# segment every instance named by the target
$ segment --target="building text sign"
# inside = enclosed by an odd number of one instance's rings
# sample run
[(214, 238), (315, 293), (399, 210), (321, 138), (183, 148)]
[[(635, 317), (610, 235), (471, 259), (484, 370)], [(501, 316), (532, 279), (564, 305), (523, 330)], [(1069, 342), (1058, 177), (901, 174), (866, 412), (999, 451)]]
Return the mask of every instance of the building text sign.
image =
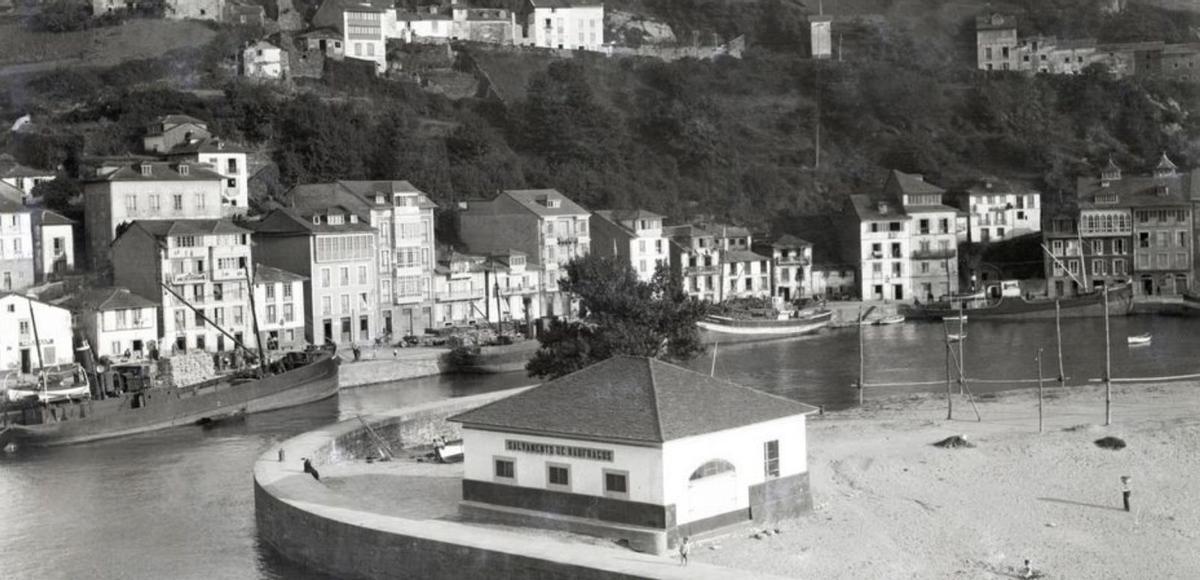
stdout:
[(506, 450), (511, 451), (585, 459), (609, 462), (613, 461), (613, 450), (540, 443), (510, 439), (505, 441), (506, 445)]

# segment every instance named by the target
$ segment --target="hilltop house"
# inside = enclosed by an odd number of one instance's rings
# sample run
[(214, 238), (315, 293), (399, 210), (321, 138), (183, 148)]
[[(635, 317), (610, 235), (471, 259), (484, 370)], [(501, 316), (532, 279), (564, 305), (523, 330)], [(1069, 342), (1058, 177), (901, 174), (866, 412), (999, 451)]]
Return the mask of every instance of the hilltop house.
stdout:
[(247, 78), (257, 80), (282, 80), (288, 77), (289, 64), (285, 51), (264, 39), (247, 45), (240, 53), (241, 75)]
[(35, 169), (20, 164), (10, 154), (0, 154), (0, 182), (15, 188), (21, 192), (21, 199), (15, 200), (21, 202), (28, 201), (32, 196), (33, 189), (40, 183), (53, 180), (56, 176), (53, 171)]

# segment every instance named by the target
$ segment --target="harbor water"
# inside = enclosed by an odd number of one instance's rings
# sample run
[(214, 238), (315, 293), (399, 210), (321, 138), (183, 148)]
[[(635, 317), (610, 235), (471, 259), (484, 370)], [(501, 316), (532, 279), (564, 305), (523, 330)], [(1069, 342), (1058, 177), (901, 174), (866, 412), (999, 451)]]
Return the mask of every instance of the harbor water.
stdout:
[[(0, 577), (19, 579), (148, 579), (173, 578), (258, 579), (321, 578), (290, 565), (256, 542), (251, 469), (254, 459), (277, 442), (307, 430), (361, 414), (434, 400), (531, 384), (522, 373), (501, 375), (438, 377), (344, 391), (338, 398), (297, 408), (247, 417), (244, 421), (212, 428), (186, 427), (134, 437), (45, 450), (25, 449), (0, 457)], [(859, 360), (857, 329), (844, 329), (787, 341), (717, 347), (716, 376), (831, 409), (847, 407), (856, 403)], [(1112, 319), (1112, 365), (1114, 377), (1175, 375), (1200, 372), (1200, 322), (1186, 318), (1130, 317)], [(1035, 379), (1037, 349), (1043, 349), (1045, 374), (1050, 380), (1058, 375), (1054, 322), (967, 322), (966, 360), (968, 378)], [(944, 332), (941, 323), (909, 323), (862, 329), (867, 384), (945, 380)], [(1104, 336), (1102, 319), (1063, 320), (1063, 365), (1070, 385), (1101, 376), (1104, 366)], [(869, 388), (866, 396), (945, 390), (943, 386)], [(1125, 337), (1148, 332), (1154, 336), (1149, 346), (1128, 347)], [(972, 384), (976, 394), (1030, 384)], [(713, 359), (704, 356), (689, 365), (708, 373)]]

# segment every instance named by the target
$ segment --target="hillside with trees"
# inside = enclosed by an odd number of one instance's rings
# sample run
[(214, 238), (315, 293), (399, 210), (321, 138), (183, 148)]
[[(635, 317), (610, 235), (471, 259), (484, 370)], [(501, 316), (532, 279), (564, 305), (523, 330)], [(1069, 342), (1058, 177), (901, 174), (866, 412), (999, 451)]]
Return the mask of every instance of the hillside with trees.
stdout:
[[(1182, 168), (1200, 164), (1200, 86), (1114, 77), (1099, 68), (1075, 77), (980, 72), (958, 50), (978, 8), (974, 2), (939, 3), (927, 20), (944, 35), (936, 39), (916, 33), (910, 18), (853, 20), (837, 29), (843, 40), (844, 60), (816, 62), (798, 56), (798, 25), (806, 9), (778, 0), (727, 2), (700, 0), (694, 12), (681, 13), (704, 27), (720, 19), (717, 5), (748, 10), (733, 32), (747, 32), (763, 41), (740, 59), (664, 61), (583, 55), (567, 59), (488, 55), (476, 47), (465, 49), (493, 78), (501, 74), (514, 89), (503, 99), (448, 99), (406, 82), (382, 80), (350, 62), (332, 67), (323, 80), (300, 82), (293, 92), (233, 81), (222, 74), (222, 61), (239, 39), (224, 32), (206, 49), (103, 68), (69, 69), (28, 76), (0, 88), (0, 120), (34, 113), (38, 131), (1, 137), (0, 146), (31, 166), (76, 168), (83, 157), (138, 151), (142, 129), (157, 115), (177, 111), (205, 119), (220, 134), (260, 150), (278, 165), (279, 181), (272, 195), (295, 183), (335, 179), (400, 178), (411, 180), (442, 204), (514, 187), (556, 187), (591, 208), (640, 206), (678, 218), (701, 215), (761, 226), (780, 216), (839, 208), (846, 194), (878, 188), (886, 167), (922, 173), (945, 185), (989, 173), (1031, 181), (1050, 192), (1069, 191), (1074, 178), (1110, 156), (1131, 171), (1147, 166), (1165, 150)], [(1155, 17), (1130, 21), (1139, 34), (1182, 34), (1200, 18), (1146, 8)], [(1049, 22), (1045, 5), (1082, 4), (1079, 0), (1014, 2), (1033, 26), (1071, 32), (1071, 24)], [(890, 11), (914, 10), (931, 2), (878, 2)], [(1094, 25), (1081, 20), (1082, 32), (1103, 31), (1103, 18)], [(646, 9), (668, 10), (665, 3), (643, 0)], [(180, 68), (190, 71), (188, 84), (178, 82)]]

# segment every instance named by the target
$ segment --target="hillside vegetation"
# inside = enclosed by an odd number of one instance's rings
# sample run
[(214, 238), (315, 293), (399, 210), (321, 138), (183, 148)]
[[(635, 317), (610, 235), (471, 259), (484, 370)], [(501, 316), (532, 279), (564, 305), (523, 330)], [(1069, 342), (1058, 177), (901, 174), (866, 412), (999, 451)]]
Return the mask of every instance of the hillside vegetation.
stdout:
[[(109, 68), (57, 71), (0, 87), (0, 119), (34, 111), (40, 131), (6, 138), (1, 144), (30, 165), (74, 167), (82, 156), (137, 151), (143, 127), (158, 114), (184, 112), (210, 121), (219, 133), (267, 151), (280, 170), (275, 195), (290, 184), (331, 179), (398, 178), (410, 180), (448, 208), (456, 200), (514, 187), (556, 187), (591, 208), (640, 206), (679, 218), (702, 215), (762, 226), (782, 216), (838, 209), (848, 193), (874, 191), (888, 168), (922, 173), (947, 186), (986, 173), (1028, 180), (1050, 192), (1069, 191), (1074, 178), (1111, 156), (1129, 170), (1143, 169), (1166, 150), (1182, 168), (1200, 163), (1200, 93), (1195, 85), (1112, 78), (1100, 69), (1073, 78), (978, 72), (963, 52), (977, 2), (857, 0), (909, 15), (893, 19), (863, 18), (839, 24), (844, 62), (813, 62), (798, 56), (798, 30), (805, 8), (794, 3), (702, 0), (675, 3), (641, 0), (642, 6), (707, 27), (739, 8), (739, 19), (719, 24), (764, 40), (741, 60), (665, 62), (586, 55), (567, 60), (466, 50), (497, 84), (505, 100), (449, 100), (406, 83), (374, 79), (366, 68), (348, 63), (332, 67), (324, 80), (300, 82), (295, 91), (231, 82), (220, 65), (236, 44), (238, 35), (223, 30), (208, 48)], [(1175, 13), (1150, 10), (1151, 18), (1126, 20), (1129, 29), (1168, 37), (1196, 23)], [(1026, 11), (1025, 21), (1045, 28), (1079, 0), (1013, 2)], [(195, 77), (187, 89), (221, 89), (218, 98), (206, 98), (172, 83), (183, 69)], [(934, 28), (938, 35), (914, 29), (914, 20)], [(1100, 33), (1107, 21), (1096, 13)]]

